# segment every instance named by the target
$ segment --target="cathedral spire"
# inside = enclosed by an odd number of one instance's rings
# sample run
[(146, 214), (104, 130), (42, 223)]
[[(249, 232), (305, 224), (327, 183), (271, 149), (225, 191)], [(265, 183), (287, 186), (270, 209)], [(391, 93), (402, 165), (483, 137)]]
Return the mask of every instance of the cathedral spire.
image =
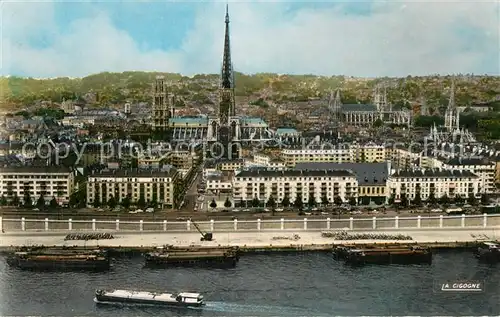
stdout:
[(234, 88), (233, 77), (233, 72), (231, 59), (230, 44), (229, 25), (229, 21), (228, 4), (226, 4), (225, 27), (224, 49), (223, 56), (222, 70), (221, 79), (221, 88), (229, 89)]
[(452, 79), (450, 93), (448, 107), (449, 110), (455, 109), (455, 80), (453, 77)]

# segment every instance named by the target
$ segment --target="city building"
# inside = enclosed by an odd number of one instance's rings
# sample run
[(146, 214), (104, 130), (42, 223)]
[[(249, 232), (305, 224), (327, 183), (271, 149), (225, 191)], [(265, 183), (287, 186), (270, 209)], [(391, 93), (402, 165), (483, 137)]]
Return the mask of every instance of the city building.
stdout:
[(305, 149), (284, 149), (281, 154), (281, 157), (284, 162), (285, 166), (290, 167), (294, 167), (297, 163), (308, 162), (332, 162), (336, 163), (351, 162), (355, 161), (355, 153), (353, 149), (346, 146), (342, 148), (336, 148), (320, 149), (322, 148), (312, 149), (307, 148)]
[(19, 202), (24, 204), (26, 196), (29, 196), (32, 203), (35, 204), (41, 195), (47, 203), (55, 198), (59, 205), (67, 205), (74, 188), (74, 172), (70, 168), (54, 166), (48, 167), (6, 167), (0, 168), (0, 187), (1, 195), (11, 202), (17, 198)]
[(479, 177), (479, 192), (482, 194), (491, 194), (496, 192), (495, 178), (496, 172), (496, 163), (492, 161), (487, 158), (465, 158), (458, 157), (450, 159), (444, 162), (443, 167), (445, 169), (451, 170), (468, 171)]
[(174, 100), (174, 96), (170, 93), (168, 91), (164, 76), (157, 76), (154, 84), (153, 91), (153, 98), (152, 121), (152, 125), (155, 130), (164, 132), (168, 130), (169, 125), (169, 120), (173, 115)]
[(217, 157), (231, 159), (236, 159), (240, 157), (240, 148), (234, 143), (241, 142), (247, 142), (261, 140), (269, 140), (273, 138), (273, 133), (266, 122), (260, 118), (238, 116), (236, 112), (235, 99), (234, 91), (235, 87), (233, 67), (231, 57), (229, 27), (229, 18), (228, 9), (226, 5), (225, 27), (224, 48), (222, 62), (221, 76), (219, 88), (219, 106), (217, 112), (217, 116), (208, 116), (200, 114), (199, 116), (175, 116), (172, 110), (171, 117), (168, 121), (168, 126), (172, 133), (171, 140), (179, 142), (208, 142), (212, 144), (216, 142), (218, 146), (213, 148), (213, 157)]
[(392, 172), (391, 161), (374, 163), (373, 162), (353, 163), (298, 163), (294, 169), (297, 170), (346, 170), (351, 172), (356, 176), (358, 185), (357, 200), (356, 199), (357, 204), (366, 205), (374, 204), (376, 205), (387, 204), (389, 196), (387, 186), (387, 179)]
[(411, 203), (418, 195), (422, 201), (428, 201), (433, 195), (435, 199), (439, 199), (445, 196), (451, 199), (451, 200), (458, 196), (463, 199), (467, 199), (472, 195), (476, 198), (480, 198), (480, 178), (472, 172), (465, 170), (424, 169), (423, 169), (421, 170), (404, 170), (398, 171), (388, 177), (387, 184), (389, 188), (389, 195), (397, 202), (405, 198)]
[(175, 204), (176, 181), (178, 180), (179, 174), (175, 168), (161, 170), (143, 170), (139, 169), (119, 170), (104, 170), (92, 173), (88, 176), (87, 187), (87, 202), (88, 206), (106, 205), (112, 198), (116, 204), (123, 203), (124, 199), (128, 198), (130, 204), (157, 205), (169, 208), (173, 208)]
[(412, 115), (411, 110), (406, 109), (398, 110), (393, 110), (391, 105), (387, 101), (385, 88), (383, 93), (380, 92), (380, 88), (376, 87), (375, 93), (374, 104), (342, 104), (341, 97), (338, 89), (334, 98), (331, 93), (329, 104), (332, 120), (352, 126), (372, 126), (377, 121), (388, 124), (393, 124), (410, 126), (411, 124)]
[(357, 199), (357, 190), (358, 184), (356, 176), (351, 171), (343, 170), (285, 170), (281, 171), (271, 170), (249, 170), (236, 173), (233, 179), (233, 198), (237, 206), (249, 205), (254, 199), (258, 199), (262, 203), (266, 203), (271, 196), (278, 204), (283, 204), (283, 199), (293, 205), (297, 198), (305, 204), (312, 198), (317, 203), (321, 203), (326, 198), (329, 202), (333, 202), (338, 196), (344, 202), (348, 202), (353, 199)]

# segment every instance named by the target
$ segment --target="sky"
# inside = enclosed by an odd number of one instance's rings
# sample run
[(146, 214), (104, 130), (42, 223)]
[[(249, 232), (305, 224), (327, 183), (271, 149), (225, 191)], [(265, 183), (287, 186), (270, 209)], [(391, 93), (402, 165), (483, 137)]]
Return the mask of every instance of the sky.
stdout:
[[(232, 60), (235, 70), (249, 74), (263, 72), (290, 74), (344, 75), (366, 77), (469, 73), (500, 75), (500, 0), (440, 1), (320, 1), (229, 1)], [(224, 35), (224, 20), (226, 1), (156, 1), (152, 0), (118, 1), (54, 1), (4, 0), (0, 2), (1, 14), (1, 63), (0, 75), (27, 76), (37, 78), (66, 76), (79, 77), (101, 72), (144, 71), (175, 72), (190, 76), (199, 73), (220, 73)]]

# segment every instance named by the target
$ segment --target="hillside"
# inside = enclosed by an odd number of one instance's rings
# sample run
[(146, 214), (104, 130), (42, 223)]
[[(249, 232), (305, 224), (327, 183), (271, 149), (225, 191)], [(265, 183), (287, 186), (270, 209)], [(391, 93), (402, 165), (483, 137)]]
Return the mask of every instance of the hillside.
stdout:
[[(217, 100), (218, 75), (198, 75), (191, 77), (186, 77), (179, 74), (148, 72), (124, 72), (122, 73), (101, 73), (81, 78), (65, 78), (41, 79), (10, 77), (0, 77), (0, 108), (5, 111), (23, 108), (29, 108), (38, 101), (49, 101), (57, 103), (69, 99), (84, 98), (96, 107), (109, 107), (115, 105), (121, 105), (125, 102), (151, 102), (151, 86), (157, 75), (164, 75), (171, 90), (182, 100), (178, 106), (188, 105), (211, 104)], [(365, 79), (340, 76), (326, 77), (310, 75), (282, 75), (266, 73), (251, 75), (236, 73), (235, 77), (237, 98), (241, 101), (249, 102), (261, 99), (267, 104), (282, 104), (291, 101), (304, 101), (327, 97), (332, 89), (342, 88), (343, 103), (368, 102), (372, 99), (373, 88), (379, 83), (386, 84), (389, 102), (401, 106), (408, 106), (421, 101), (422, 95), (430, 109), (439, 108), (447, 104), (449, 88), (451, 81), (451, 76), (441, 76)], [(500, 99), (500, 77), (472, 76), (456, 76), (456, 101), (459, 106), (491, 101)], [(87, 98), (90, 94), (93, 98)]]

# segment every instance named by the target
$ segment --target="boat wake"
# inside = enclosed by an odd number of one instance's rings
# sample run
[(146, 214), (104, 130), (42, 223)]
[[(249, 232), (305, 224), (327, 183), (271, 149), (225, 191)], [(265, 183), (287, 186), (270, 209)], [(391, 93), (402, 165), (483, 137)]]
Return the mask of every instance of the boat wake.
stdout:
[(94, 302), (97, 304), (118, 307), (152, 307), (166, 309), (206, 311), (222, 313), (228, 313), (259, 316), (275, 316), (279, 315), (294, 316), (304, 316), (313, 314), (316, 316), (320, 316), (316, 312), (306, 311), (308, 310), (293, 307), (281, 306), (277, 306), (257, 305), (222, 302), (206, 302), (206, 305), (199, 307), (189, 307), (159, 306), (155, 304), (143, 303), (124, 303), (100, 301), (94, 298)]
[(314, 312), (308, 311), (304, 309), (294, 307), (284, 306), (277, 306), (257, 305), (245, 304), (222, 302), (206, 302), (206, 305), (201, 309), (208, 311), (226, 313), (233, 313), (247, 315), (251, 315), (258, 316), (256, 315), (267, 316), (307, 316), (313, 314), (316, 316), (321, 316)]

